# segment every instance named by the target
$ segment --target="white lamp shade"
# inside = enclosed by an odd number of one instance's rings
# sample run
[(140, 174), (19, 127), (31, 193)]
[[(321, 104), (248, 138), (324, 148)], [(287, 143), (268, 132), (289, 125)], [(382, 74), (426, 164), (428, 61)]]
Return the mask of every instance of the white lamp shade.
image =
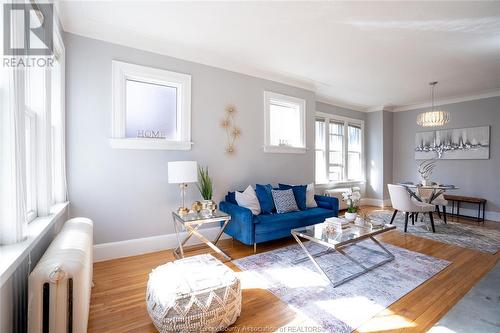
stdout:
[(177, 184), (186, 183), (193, 183), (198, 181), (198, 176), (197, 161), (174, 161), (172, 162), (168, 162), (168, 182)]

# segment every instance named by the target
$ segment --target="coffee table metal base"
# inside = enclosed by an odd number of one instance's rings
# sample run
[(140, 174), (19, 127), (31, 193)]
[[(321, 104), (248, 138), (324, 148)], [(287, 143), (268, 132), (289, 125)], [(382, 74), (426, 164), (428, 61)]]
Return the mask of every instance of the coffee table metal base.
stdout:
[[(293, 264), (297, 264), (307, 260), (311, 260), (319, 272), (331, 282), (333, 287), (337, 287), (366, 273), (391, 261), (394, 260), (395, 256), (373, 237), (369, 237), (377, 246), (383, 250), (383, 252), (370, 249), (369, 250), (385, 256), (387, 258), (374, 265), (367, 266), (355, 259), (344, 251), (343, 248), (347, 246), (354, 245), (368, 249), (363, 246), (356, 243), (351, 243), (335, 247), (329, 247), (325, 250), (315, 254), (311, 254), (307, 248), (301, 240), (299, 235), (292, 233), (293, 236), (306, 254), (308, 256), (294, 261)], [(351, 275), (338, 281), (331, 279), (315, 259), (326, 254), (331, 253), (336, 251), (362, 269), (361, 271)], [(321, 243), (316, 243), (321, 245), (327, 247)], [(307, 239), (312, 242), (311, 240)]]

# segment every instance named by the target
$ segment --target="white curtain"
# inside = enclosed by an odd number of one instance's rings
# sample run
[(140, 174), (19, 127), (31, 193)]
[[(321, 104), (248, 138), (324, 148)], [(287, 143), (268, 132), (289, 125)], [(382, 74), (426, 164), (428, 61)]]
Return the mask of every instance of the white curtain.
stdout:
[(26, 215), (25, 151), (24, 100), (24, 79), (22, 70), (3, 69), (1, 75), (1, 101), (0, 138), (1, 142), (0, 147), (0, 228), (0, 244), (10, 244), (18, 242), (25, 238), (27, 228)]

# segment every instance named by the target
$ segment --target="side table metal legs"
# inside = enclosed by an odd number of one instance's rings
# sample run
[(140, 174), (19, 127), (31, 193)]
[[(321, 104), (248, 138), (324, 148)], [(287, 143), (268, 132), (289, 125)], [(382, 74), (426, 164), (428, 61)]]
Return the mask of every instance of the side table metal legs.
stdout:
[(177, 220), (175, 216), (173, 216), (174, 227), (178, 243), (178, 247), (173, 250), (173, 254), (177, 259), (184, 258), (184, 246), (190, 238), (194, 235), (206, 245), (208, 246), (227, 261), (231, 260), (230, 256), (225, 253), (219, 248), (215, 245), (219, 240), (230, 220), (226, 220), (221, 228), (221, 229), (213, 241), (213, 242), (209, 240), (198, 231), (202, 224), (198, 224), (194, 225), (184, 224), (185, 229), (188, 233), (186, 237), (181, 241), (179, 236), (182, 226), (179, 226), (178, 223), (180, 224)]
[[(357, 260), (348, 254), (342, 248), (354, 244), (348, 244), (342, 247), (335, 248), (327, 248), (327, 250), (315, 254), (311, 254), (298, 235), (292, 233), (293, 236), (307, 256), (307, 257), (299, 259), (293, 262), (293, 264), (297, 264), (306, 260), (310, 259), (319, 272), (331, 282), (334, 288), (341, 285), (366, 273), (395, 259), (395, 256), (373, 237), (369, 237), (377, 246), (383, 250), (383, 252), (372, 250), (374, 249), (369, 249), (368, 250), (376, 252), (385, 256), (386, 258), (378, 263), (370, 266), (367, 266)], [(319, 264), (315, 258), (316, 258), (334, 251), (336, 251), (353, 263), (357, 266), (362, 270), (338, 281), (336, 281), (330, 278)], [(355, 245), (367, 249), (364, 247), (355, 243)]]

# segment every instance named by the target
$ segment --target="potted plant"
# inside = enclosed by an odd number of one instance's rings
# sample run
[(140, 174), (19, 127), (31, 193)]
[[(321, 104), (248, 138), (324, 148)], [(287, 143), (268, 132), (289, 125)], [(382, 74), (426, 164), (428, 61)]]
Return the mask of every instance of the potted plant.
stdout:
[(201, 210), (201, 214), (205, 216), (209, 216), (215, 211), (217, 207), (216, 203), (212, 200), (213, 192), (213, 185), (212, 180), (209, 175), (208, 167), (202, 168), (204, 167), (199, 167), (198, 170), (199, 181), (198, 182), (198, 188), (202, 197), (204, 199), (201, 204), (202, 205)]
[(359, 202), (361, 198), (360, 189), (356, 187), (351, 188), (342, 194), (344, 200), (348, 206), (347, 211), (345, 214), (345, 219), (351, 222), (355, 220), (356, 220), (358, 209)]

